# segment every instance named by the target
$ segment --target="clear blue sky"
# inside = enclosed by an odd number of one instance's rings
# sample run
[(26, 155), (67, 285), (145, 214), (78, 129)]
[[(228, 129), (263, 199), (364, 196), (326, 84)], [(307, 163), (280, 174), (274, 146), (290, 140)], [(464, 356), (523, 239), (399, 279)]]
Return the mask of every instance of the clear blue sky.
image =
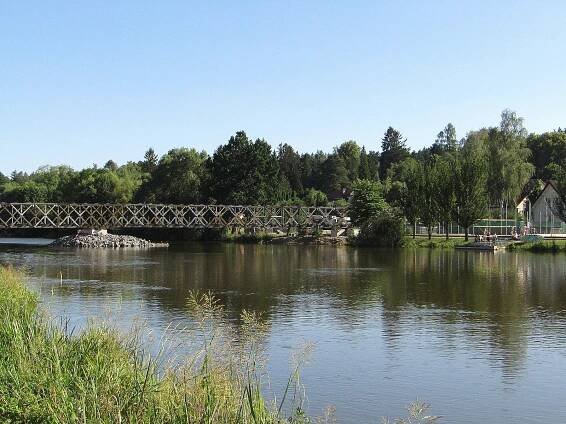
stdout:
[(353, 139), (373, 150), (389, 124), (402, 131), (412, 149), (429, 145), (446, 122), (453, 122), (460, 138), (469, 130), (498, 123), (500, 111), (507, 107), (518, 111), (530, 132), (566, 127), (566, 1), (288, 1), (57, 1), (27, 1), (5, 0), (0, 3), (0, 171), (7, 173), (16, 168), (31, 171), (44, 164), (68, 164), (76, 168), (113, 159), (118, 163), (141, 159), (145, 150), (152, 145), (160, 155), (172, 147), (191, 146), (211, 152), (237, 130), (244, 129), (251, 137), (265, 137), (273, 146), (286, 141), (302, 151), (328, 150), (343, 141)]

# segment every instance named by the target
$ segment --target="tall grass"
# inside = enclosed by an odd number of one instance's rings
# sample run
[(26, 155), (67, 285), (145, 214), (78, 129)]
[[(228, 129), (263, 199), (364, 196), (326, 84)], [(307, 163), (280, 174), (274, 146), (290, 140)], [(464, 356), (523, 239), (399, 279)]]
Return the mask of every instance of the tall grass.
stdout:
[[(107, 328), (90, 328), (77, 335), (72, 335), (53, 325), (38, 313), (36, 296), (23, 286), (21, 274), (13, 269), (0, 267), (0, 422), (49, 423), (254, 423), (307, 422), (302, 413), (287, 417), (262, 395), (261, 378), (253, 338), (248, 347), (247, 361), (241, 361), (243, 351), (213, 351), (214, 340), (207, 340), (202, 351), (194, 356), (184, 365), (172, 369), (160, 370), (155, 359), (144, 353), (134, 338), (125, 338)], [(211, 299), (202, 296), (192, 299), (195, 314), (204, 317), (203, 321), (218, 308)], [(260, 327), (254, 315), (245, 312), (244, 320), (250, 334), (259, 335)]]
[[(261, 342), (268, 328), (255, 313), (244, 311), (241, 317), (241, 336), (244, 342), (233, 346), (230, 338), (218, 331), (214, 321), (223, 313), (222, 306), (208, 293), (193, 292), (186, 302), (202, 334), (202, 349), (188, 357), (182, 365), (164, 367), (160, 359), (147, 354), (136, 336), (126, 337), (107, 327), (91, 327), (75, 335), (45, 318), (38, 309), (38, 298), (23, 285), (23, 275), (17, 270), (0, 266), (0, 423), (250, 423), (259, 424), (282, 423), (336, 423), (332, 408), (321, 418), (311, 420), (303, 411), (303, 395), (300, 384), (299, 371), (310, 347), (296, 355), (291, 374), (281, 397), (267, 400), (263, 393), (264, 360)], [(413, 405), (407, 421), (394, 421), (401, 423), (432, 422), (435, 418), (424, 415), (424, 409)]]

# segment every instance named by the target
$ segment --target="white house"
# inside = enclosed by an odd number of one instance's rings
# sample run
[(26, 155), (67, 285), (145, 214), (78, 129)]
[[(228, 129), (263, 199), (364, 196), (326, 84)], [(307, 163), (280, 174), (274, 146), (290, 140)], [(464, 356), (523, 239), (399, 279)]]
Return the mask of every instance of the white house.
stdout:
[(548, 181), (539, 195), (534, 202), (524, 204), (525, 212), (530, 223), (534, 226), (537, 233), (553, 233), (560, 232), (560, 229), (566, 229), (566, 225), (553, 211), (553, 205), (558, 196), (557, 184), (553, 181)]

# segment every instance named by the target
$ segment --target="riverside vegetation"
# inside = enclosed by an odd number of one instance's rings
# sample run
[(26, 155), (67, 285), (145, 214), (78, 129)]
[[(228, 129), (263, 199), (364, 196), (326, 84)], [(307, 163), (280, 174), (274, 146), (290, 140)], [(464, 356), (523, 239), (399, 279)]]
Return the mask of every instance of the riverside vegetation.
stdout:
[[(267, 204), (323, 206), (330, 204), (346, 206), (351, 191), (360, 180), (379, 186), (380, 207), (390, 211), (381, 223), (373, 218), (365, 224), (365, 233), (370, 238), (360, 238), (359, 242), (366, 244), (390, 227), (388, 219), (400, 217), (412, 224), (418, 222), (427, 228), (430, 239), (433, 226), (440, 222), (447, 230), (451, 221), (466, 229), (482, 217), (502, 218), (503, 205), (514, 207), (517, 199), (524, 195), (536, 197), (541, 185), (533, 180), (557, 180), (560, 194), (556, 207), (557, 214), (566, 222), (566, 130), (558, 129), (540, 134), (528, 133), (521, 118), (513, 111), (503, 110), (499, 125), (468, 132), (464, 137), (458, 138), (454, 126), (449, 123), (439, 133), (431, 145), (418, 151), (411, 151), (399, 130), (388, 127), (380, 141), (380, 149), (368, 150), (351, 139), (335, 147), (332, 152), (300, 153), (288, 144), (280, 144), (275, 151), (265, 139), (252, 140), (244, 131), (239, 131), (211, 155), (186, 147), (176, 148), (159, 157), (152, 148), (147, 150), (142, 161), (132, 161), (120, 166), (110, 159), (103, 167), (94, 166), (77, 171), (67, 166), (45, 166), (30, 174), (15, 170), (9, 177), (0, 174), (0, 202), (118, 203), (237, 204), (249, 205)], [(389, 235), (379, 244), (394, 245), (396, 236)]]
[(538, 253), (566, 253), (566, 240), (538, 240), (540, 241), (529, 242), (515, 243), (508, 246), (506, 250), (515, 251), (528, 251)]
[[(303, 411), (299, 372), (305, 356), (297, 354), (287, 385), (280, 399), (268, 400), (264, 395), (262, 381), (264, 359), (261, 348), (261, 337), (266, 332), (260, 317), (250, 312), (242, 312), (242, 344), (234, 346), (221, 335), (215, 320), (223, 309), (210, 294), (194, 292), (187, 301), (188, 312), (194, 315), (203, 340), (203, 348), (176, 367), (164, 365), (162, 358), (149, 355), (137, 335), (122, 335), (107, 327), (91, 327), (76, 335), (51, 323), (38, 309), (38, 298), (23, 285), (23, 275), (14, 269), (0, 266), (0, 418), (7, 423), (192, 423), (314, 423), (335, 422), (331, 408), (321, 418), (311, 419)], [(427, 414), (428, 405), (417, 401), (408, 408), (409, 418), (394, 420), (398, 423), (433, 423), (437, 418)]]

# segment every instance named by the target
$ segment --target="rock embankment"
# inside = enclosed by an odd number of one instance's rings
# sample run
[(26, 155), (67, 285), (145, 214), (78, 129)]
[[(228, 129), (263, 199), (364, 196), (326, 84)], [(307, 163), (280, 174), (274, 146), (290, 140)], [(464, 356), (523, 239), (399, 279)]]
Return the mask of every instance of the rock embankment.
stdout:
[(80, 235), (61, 237), (49, 245), (52, 247), (66, 247), (97, 248), (140, 248), (163, 247), (169, 246), (167, 243), (156, 243), (136, 237), (127, 235), (101, 234), (93, 234), (91, 235)]

